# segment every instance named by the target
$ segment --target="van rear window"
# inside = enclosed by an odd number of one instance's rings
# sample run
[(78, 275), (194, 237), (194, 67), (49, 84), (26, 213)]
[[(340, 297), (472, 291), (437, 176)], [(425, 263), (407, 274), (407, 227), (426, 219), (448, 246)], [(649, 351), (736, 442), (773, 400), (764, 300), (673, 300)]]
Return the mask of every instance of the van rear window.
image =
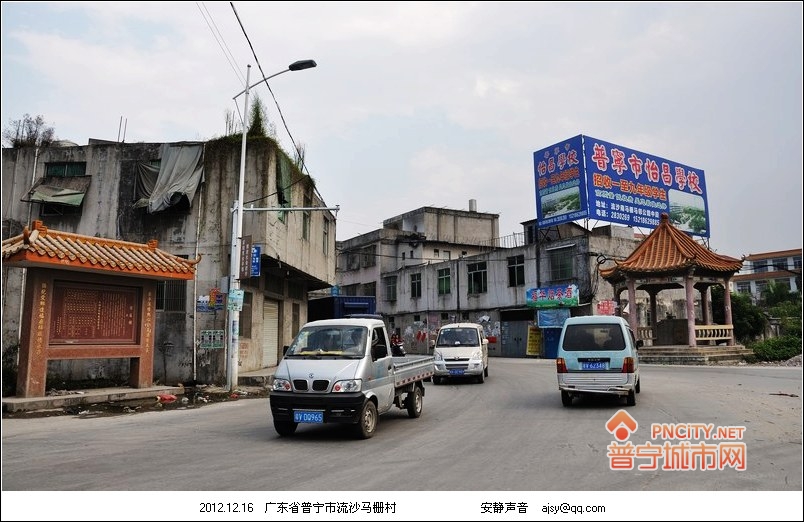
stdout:
[(566, 326), (562, 348), (567, 351), (621, 351), (626, 347), (622, 329), (617, 324), (574, 324)]

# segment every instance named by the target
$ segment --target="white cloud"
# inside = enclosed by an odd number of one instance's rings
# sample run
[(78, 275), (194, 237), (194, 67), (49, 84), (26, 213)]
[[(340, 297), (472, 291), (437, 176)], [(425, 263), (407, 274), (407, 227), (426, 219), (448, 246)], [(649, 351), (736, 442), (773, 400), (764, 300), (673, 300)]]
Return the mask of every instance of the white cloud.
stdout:
[[(2, 109), (4, 122), (27, 113), (44, 116), (60, 137), (83, 143), (90, 137), (115, 140), (123, 117), (127, 141), (168, 141), (206, 139), (225, 133), (225, 111), (242, 111), (242, 99), (231, 100), (244, 86), (246, 64), (251, 64), (251, 83), (282, 69), (297, 59), (315, 59), (319, 67), (274, 78), (269, 82), (295, 141), (304, 145), (309, 168), (328, 204), (339, 204), (338, 240), (378, 228), (383, 219), (426, 205), (468, 209), (468, 199), (477, 199), (479, 211), (500, 213), (502, 235), (522, 231), (519, 223), (535, 216), (532, 151), (581, 133), (705, 170), (714, 248), (729, 255), (801, 247), (802, 67), (802, 5), (798, 3), (725, 3), (369, 2), (235, 2), (239, 22), (229, 2), (102, 2), (2, 3)], [(286, 151), (293, 148), (267, 87), (255, 87)]]

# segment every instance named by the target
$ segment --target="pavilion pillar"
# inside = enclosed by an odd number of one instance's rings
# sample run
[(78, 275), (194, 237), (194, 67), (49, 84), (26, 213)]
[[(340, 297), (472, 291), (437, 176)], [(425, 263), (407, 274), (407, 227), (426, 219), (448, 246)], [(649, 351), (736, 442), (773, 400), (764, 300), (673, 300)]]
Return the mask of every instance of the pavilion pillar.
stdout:
[(657, 318), (657, 297), (658, 291), (653, 289), (648, 290), (650, 299), (650, 304), (651, 322), (650, 326), (652, 327), (654, 334), (654, 338), (657, 334), (656, 330)]
[(688, 345), (693, 348), (697, 346), (695, 331), (695, 314), (694, 291), (693, 277), (691, 272), (686, 275), (685, 280), (686, 308), (688, 328)]
[[(724, 321), (726, 325), (733, 326), (732, 311), (730, 293), (729, 286), (731, 277), (726, 277), (724, 280)], [(736, 338), (732, 327), (732, 332), (730, 344), (732, 346), (736, 345)]]
[(638, 325), (637, 308), (635, 292), (635, 282), (633, 278), (628, 275), (627, 282), (629, 311), (628, 321), (632, 331), (636, 333)]
[(702, 316), (703, 324), (708, 325), (712, 325), (712, 317), (710, 313), (710, 286), (706, 286), (701, 292), (701, 298)]

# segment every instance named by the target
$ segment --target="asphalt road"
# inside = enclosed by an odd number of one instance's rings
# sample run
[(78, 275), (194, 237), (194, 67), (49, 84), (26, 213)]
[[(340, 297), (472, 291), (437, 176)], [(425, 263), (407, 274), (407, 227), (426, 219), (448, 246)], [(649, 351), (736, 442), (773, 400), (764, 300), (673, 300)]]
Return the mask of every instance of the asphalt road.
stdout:
[[(356, 441), (348, 430), (332, 425), (301, 425), (293, 438), (279, 438), (273, 428), (266, 397), (189, 408), (105, 417), (66, 416), (2, 420), (2, 490), (19, 491), (243, 491), (365, 491), (389, 489), (415, 491), (604, 491), (613, 489), (639, 491), (794, 491), (802, 489), (802, 368), (766, 367), (695, 367), (642, 365), (642, 388), (634, 408), (614, 399), (578, 400), (570, 409), (561, 406), (552, 360), (492, 359), (486, 383), (426, 384), (423, 415), (410, 420), (405, 410), (395, 409), (381, 417), (375, 437)], [(612, 469), (617, 462), (608, 449), (616, 440), (605, 424), (619, 410), (625, 410), (639, 425), (627, 441), (644, 450), (631, 469)], [(653, 425), (684, 426), (691, 424), (721, 427), (732, 439), (685, 440), (650, 437)], [(685, 443), (703, 445), (720, 454), (728, 447), (738, 447), (737, 456), (708, 470), (690, 469), (691, 450)], [(649, 459), (650, 446), (669, 445), (676, 457)]]

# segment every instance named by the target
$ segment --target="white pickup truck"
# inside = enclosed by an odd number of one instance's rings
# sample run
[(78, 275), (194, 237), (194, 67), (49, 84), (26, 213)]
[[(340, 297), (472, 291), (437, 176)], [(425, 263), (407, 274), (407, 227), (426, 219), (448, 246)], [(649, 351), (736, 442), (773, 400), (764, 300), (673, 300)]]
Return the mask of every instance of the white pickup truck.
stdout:
[(434, 358), (428, 355), (394, 356), (391, 351), (391, 343), (384, 323), (381, 319), (358, 318), (315, 320), (303, 326), (289, 347), (285, 348), (284, 356), (275, 370), (269, 401), (275, 429), (280, 436), (289, 436), (295, 433), (299, 423), (321, 424), (326, 423), (352, 424), (358, 437), (366, 439), (374, 436), (379, 415), (388, 411), (394, 406), (407, 410), (409, 417), (416, 418), (422, 414), (424, 387), (423, 382), (431, 379), (434, 372)]

